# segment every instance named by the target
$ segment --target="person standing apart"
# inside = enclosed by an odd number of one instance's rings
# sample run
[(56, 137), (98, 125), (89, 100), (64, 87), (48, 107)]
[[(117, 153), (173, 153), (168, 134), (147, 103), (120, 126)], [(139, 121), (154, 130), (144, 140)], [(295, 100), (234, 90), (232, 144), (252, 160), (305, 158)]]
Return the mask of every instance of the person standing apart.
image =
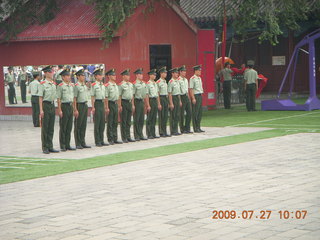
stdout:
[(53, 79), (53, 73), (52, 66), (50, 65), (43, 68), (42, 70), (45, 76), (45, 80), (41, 82), (39, 90), (39, 98), (40, 116), (42, 120), (41, 138), (42, 142), (42, 149), (44, 154), (49, 154), (50, 152), (55, 153), (60, 152), (54, 149), (52, 141), (54, 133), (55, 113), (55, 107), (54, 102), (56, 98), (56, 85)]
[(194, 71), (194, 75), (190, 78), (189, 85), (189, 91), (192, 102), (192, 114), (193, 128), (195, 133), (205, 132), (205, 131), (201, 129), (200, 124), (201, 126), (202, 112), (202, 97), (203, 89), (201, 75), (201, 65), (197, 65), (193, 67)]
[(143, 82), (143, 70), (144, 69), (140, 68), (133, 73), (136, 75), (136, 79), (133, 83), (134, 105), (135, 105), (134, 120), (134, 136), (136, 141), (144, 140), (148, 140), (143, 135), (144, 117), (145, 105), (146, 103), (147, 111), (150, 110), (149, 101), (148, 102), (147, 92), (147, 88), (145, 82)]
[(224, 80), (223, 85), (223, 89), (224, 105), (225, 109), (230, 109), (231, 107), (231, 91), (232, 75), (233, 71), (230, 67), (230, 63), (228, 62), (226, 62), (223, 69), (220, 72), (220, 76), (222, 76)]
[(170, 114), (170, 125), (171, 135), (177, 136), (182, 134), (178, 132), (178, 125), (180, 121), (180, 109), (182, 105), (180, 98), (181, 91), (180, 87), (179, 78), (179, 73), (178, 68), (174, 68), (169, 71), (172, 73), (172, 78), (169, 82), (168, 87), (169, 102)]
[(77, 149), (90, 148), (92, 147), (87, 145), (85, 139), (87, 123), (88, 107), (87, 103), (88, 99), (88, 89), (86, 85), (84, 69), (80, 69), (80, 70), (75, 73), (75, 74), (77, 78), (77, 82), (74, 87), (74, 97), (73, 106), (75, 119), (74, 120), (74, 135), (76, 147)]
[(39, 92), (41, 75), (40, 72), (32, 72), (34, 80), (29, 84), (29, 94), (31, 94), (32, 113), (32, 115), (33, 123), (34, 127), (40, 127), (40, 120), (39, 122), (40, 117), (39, 98)]
[(125, 69), (121, 74), (122, 78), (122, 82), (118, 85), (119, 91), (119, 96), (118, 105), (121, 106), (120, 116), (121, 120), (121, 135), (123, 143), (134, 142), (136, 142), (130, 136), (131, 121), (131, 117), (134, 109), (135, 109), (134, 105), (133, 92), (133, 84), (129, 81), (130, 79), (130, 69)]
[(105, 84), (105, 108), (107, 113), (108, 111), (107, 124), (107, 135), (108, 141), (110, 145), (117, 144), (122, 144), (122, 142), (118, 140), (117, 130), (118, 124), (118, 112), (121, 110), (118, 108), (122, 106), (118, 104), (119, 96), (119, 92), (118, 87), (115, 81), (116, 81), (116, 76), (115, 69), (112, 69), (105, 73), (108, 79), (108, 83)]
[(246, 105), (247, 111), (256, 111), (255, 104), (255, 100), (256, 92), (258, 88), (258, 76), (257, 72), (253, 69), (254, 62), (252, 61), (248, 61), (248, 69), (245, 71), (244, 76), (245, 83), (246, 97)]
[(167, 73), (166, 67), (165, 66), (159, 69), (160, 77), (158, 81), (156, 82), (158, 87), (159, 94), (160, 100), (161, 110), (159, 110), (159, 115), (158, 113), (159, 119), (158, 118), (159, 131), (160, 137), (168, 137), (172, 136), (168, 134), (167, 131), (168, 111), (168, 86), (166, 81)]
[(188, 81), (186, 77), (186, 69), (185, 65), (184, 65), (179, 68), (179, 75), (180, 73), (179, 81), (181, 90), (181, 94), (180, 96), (182, 104), (180, 115), (180, 127), (181, 133), (193, 133), (190, 131), (191, 115), (191, 108), (189, 92), (189, 85)]
[(146, 130), (147, 135), (148, 139), (151, 139), (158, 138), (160, 137), (156, 135), (155, 131), (155, 127), (157, 118), (157, 114), (158, 110), (161, 111), (161, 107), (159, 95), (158, 87), (155, 81), (157, 73), (156, 74), (156, 69), (153, 69), (148, 72), (149, 77), (149, 81), (147, 83), (147, 93), (149, 97), (150, 108), (151, 108), (149, 112), (147, 113)]
[(15, 96), (15, 86), (14, 88), (15, 82), (15, 78), (13, 70), (13, 67), (9, 66), (8, 68), (8, 72), (5, 76), (5, 83), (9, 86), (8, 93), (9, 104), (15, 104), (14, 100)]
[(27, 103), (26, 98), (26, 91), (28, 79), (28, 75), (25, 69), (25, 67), (22, 67), (22, 72), (19, 74), (18, 79), (19, 83), (20, 81), (20, 85), (21, 97), (22, 103)]
[(105, 87), (103, 83), (102, 82), (103, 78), (103, 74), (101, 69), (97, 68), (93, 73), (95, 80), (91, 87), (91, 94), (92, 112), (94, 120), (94, 133), (95, 143), (97, 147), (107, 146), (110, 144), (104, 143), (105, 118), (105, 113), (106, 115), (104, 103), (105, 95)]

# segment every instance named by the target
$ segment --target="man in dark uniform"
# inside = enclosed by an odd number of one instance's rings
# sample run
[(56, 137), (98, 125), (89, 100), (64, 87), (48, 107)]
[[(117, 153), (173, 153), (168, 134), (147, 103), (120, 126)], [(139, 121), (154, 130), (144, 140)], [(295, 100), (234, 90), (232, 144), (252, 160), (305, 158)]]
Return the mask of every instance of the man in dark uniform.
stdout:
[(87, 145), (85, 139), (87, 123), (88, 107), (87, 103), (88, 99), (88, 91), (85, 80), (85, 74), (83, 69), (78, 70), (75, 74), (77, 78), (77, 83), (75, 84), (74, 91), (74, 113), (75, 117), (74, 124), (74, 135), (76, 146), (77, 149), (90, 148), (92, 147)]
[(188, 81), (186, 77), (186, 68), (184, 64), (183, 66), (179, 68), (179, 75), (180, 73), (179, 81), (181, 90), (181, 94), (180, 96), (182, 104), (180, 115), (180, 127), (181, 133), (193, 133), (190, 131), (191, 115), (191, 107), (189, 93), (189, 85)]
[(40, 113), (39, 104), (39, 92), (41, 75), (40, 72), (33, 72), (33, 76), (34, 80), (29, 84), (29, 93), (31, 94), (32, 112), (33, 123), (34, 127), (40, 127), (39, 117)]
[(132, 142), (136, 142), (130, 137), (131, 119), (132, 113), (135, 108), (134, 106), (133, 91), (133, 84), (129, 81), (130, 79), (130, 69), (126, 69), (121, 73), (123, 81), (119, 84), (119, 100), (118, 105), (121, 106), (120, 112), (121, 124), (121, 131), (122, 141), (125, 143)]
[(181, 91), (180, 86), (179, 79), (178, 81), (179, 75), (179, 73), (178, 68), (174, 68), (169, 71), (172, 73), (172, 79), (169, 81), (168, 86), (169, 101), (170, 115), (170, 121), (171, 135), (177, 136), (182, 134), (178, 132), (178, 125), (180, 121), (180, 109), (182, 105), (180, 98)]
[(255, 102), (256, 92), (258, 88), (258, 76), (257, 72), (253, 69), (254, 62), (253, 60), (249, 60), (248, 63), (248, 69), (245, 71), (244, 76), (245, 83), (246, 97), (246, 106), (248, 111), (256, 111), (255, 104)]
[(151, 108), (149, 112), (147, 114), (146, 127), (146, 131), (148, 139), (160, 138), (156, 135), (155, 131), (155, 127), (157, 118), (157, 114), (158, 110), (161, 111), (161, 107), (160, 103), (158, 87), (155, 81), (157, 73), (156, 74), (156, 69), (153, 69), (148, 72), (149, 77), (149, 81), (147, 83), (147, 94), (149, 98), (150, 108)]
[(62, 78), (62, 83), (59, 84), (57, 88), (57, 93), (58, 111), (60, 118), (60, 124), (59, 139), (61, 151), (72, 150), (77, 150), (70, 146), (71, 136), (73, 121), (73, 105), (74, 97), (73, 93), (74, 93), (73, 85), (70, 81), (71, 79), (70, 72), (66, 70), (62, 70), (60, 74)]
[(22, 72), (19, 74), (18, 79), (19, 83), (20, 81), (20, 85), (21, 97), (22, 103), (27, 103), (26, 98), (26, 91), (28, 79), (28, 75), (24, 67), (22, 67)]
[(44, 154), (48, 154), (51, 152), (56, 153), (60, 151), (54, 149), (52, 141), (54, 133), (55, 113), (55, 107), (54, 102), (56, 98), (56, 85), (53, 79), (53, 73), (52, 66), (49, 65), (43, 68), (42, 70), (45, 76), (45, 80), (41, 82), (39, 94), (39, 98), (40, 114), (42, 121), (41, 137), (42, 141), (42, 149)]
[(172, 135), (167, 134), (167, 130), (168, 112), (168, 86), (166, 81), (167, 73), (166, 67), (165, 66), (159, 69), (160, 77), (158, 81), (156, 82), (158, 87), (161, 109), (159, 112), (159, 118), (158, 122), (159, 126), (159, 131), (160, 137), (169, 137)]
[(118, 87), (115, 81), (116, 81), (116, 76), (115, 69), (112, 69), (105, 73), (108, 78), (108, 83), (105, 84), (105, 107), (107, 112), (109, 112), (107, 119), (108, 119), (107, 128), (107, 135), (109, 144), (113, 145), (114, 144), (122, 144), (122, 142), (118, 140), (117, 127), (118, 129), (118, 114), (120, 105), (118, 105), (119, 96), (119, 92)]
[(15, 78), (13, 70), (13, 67), (9, 66), (11, 67), (8, 67), (8, 72), (5, 76), (5, 83), (9, 86), (8, 93), (9, 104), (15, 104), (18, 102), (14, 101), (15, 99)]
[(146, 84), (143, 81), (143, 71), (141, 67), (134, 72), (135, 76), (136, 74), (136, 79), (133, 83), (134, 103), (135, 107), (134, 118), (134, 132), (135, 140), (137, 141), (144, 140), (148, 140), (143, 135), (144, 118), (145, 104), (147, 105), (147, 111), (150, 111), (149, 101), (148, 101)]
[(230, 64), (229, 62), (226, 62), (224, 67), (225, 68), (220, 71), (220, 76), (222, 76), (224, 80), (223, 84), (223, 88), (224, 104), (225, 109), (230, 109), (231, 107), (231, 90), (232, 84), (231, 86), (233, 70), (231, 69)]
[(104, 143), (105, 118), (105, 113), (106, 115), (104, 103), (105, 95), (105, 87), (103, 83), (102, 82), (103, 78), (103, 74), (101, 69), (97, 68), (93, 73), (95, 80), (91, 87), (91, 94), (92, 112), (94, 119), (94, 133), (95, 143), (97, 147), (106, 146), (110, 145), (106, 143)]

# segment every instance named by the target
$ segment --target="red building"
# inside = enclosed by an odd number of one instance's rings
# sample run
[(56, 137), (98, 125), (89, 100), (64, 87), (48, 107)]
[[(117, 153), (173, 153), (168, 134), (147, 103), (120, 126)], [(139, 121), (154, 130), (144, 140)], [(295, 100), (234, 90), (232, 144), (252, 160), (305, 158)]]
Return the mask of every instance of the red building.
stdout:
[[(69, 1), (60, 1), (60, 10), (54, 19), (43, 25), (32, 25), (8, 43), (0, 44), (0, 92), (4, 93), (4, 78), (3, 67), (7, 66), (83, 64), (105, 64), (106, 69), (115, 68), (118, 73), (125, 68), (135, 69), (142, 66), (145, 70), (165, 65), (169, 68), (183, 65), (187, 65), (189, 78), (192, 74), (192, 66), (203, 63), (203, 79), (205, 92), (204, 101), (204, 106), (210, 107), (215, 105), (214, 82), (214, 30), (199, 30), (193, 22), (183, 11), (179, 6), (168, 1), (160, 1), (155, 3), (155, 11), (147, 16), (144, 12), (145, 5), (139, 6), (132, 15), (128, 17), (114, 38), (112, 42), (107, 48), (103, 48), (103, 41), (98, 39), (101, 35), (99, 28), (94, 22), (95, 12), (92, 6), (85, 4), (84, 1), (73, 0)], [(5, 105), (5, 95), (0, 93), (0, 115), (31, 115), (31, 107), (14, 107)]]

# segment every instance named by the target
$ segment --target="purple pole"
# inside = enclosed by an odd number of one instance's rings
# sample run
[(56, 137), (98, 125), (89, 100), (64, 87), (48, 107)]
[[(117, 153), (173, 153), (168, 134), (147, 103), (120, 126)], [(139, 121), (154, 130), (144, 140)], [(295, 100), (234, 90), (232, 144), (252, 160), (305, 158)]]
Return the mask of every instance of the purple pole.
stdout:
[(294, 64), (293, 72), (292, 73), (290, 87), (289, 98), (291, 98), (294, 85), (295, 75), (297, 62), (298, 60), (299, 53), (298, 51), (295, 57)]
[(316, 97), (316, 84), (315, 77), (316, 73), (315, 66), (315, 50), (314, 41), (309, 41), (309, 78), (310, 96), (311, 98)]

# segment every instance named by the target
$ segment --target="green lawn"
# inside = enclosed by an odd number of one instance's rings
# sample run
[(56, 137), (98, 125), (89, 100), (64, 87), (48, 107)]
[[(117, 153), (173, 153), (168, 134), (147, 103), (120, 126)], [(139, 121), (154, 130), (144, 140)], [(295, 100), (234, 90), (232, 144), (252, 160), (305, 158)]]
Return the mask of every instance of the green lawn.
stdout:
[[(266, 127), (275, 129), (265, 131), (211, 139), (167, 146), (157, 147), (150, 149), (112, 154), (91, 158), (77, 160), (71, 159), (62, 159), (58, 160), (52, 159), (41, 159), (0, 156), (0, 179), (1, 184), (48, 176), (75, 171), (117, 164), (127, 162), (152, 158), (174, 154), (216, 147), (269, 138), (304, 132), (313, 132), (320, 133), (320, 111), (305, 112), (287, 111), (267, 111), (247, 112), (244, 106), (237, 106), (230, 110), (221, 109), (204, 112), (203, 117), (202, 125), (208, 127), (224, 127), (228, 126), (249, 127)], [(9, 166), (13, 168), (1, 168)], [(39, 164), (44, 165), (34, 165), (34, 163)]]

